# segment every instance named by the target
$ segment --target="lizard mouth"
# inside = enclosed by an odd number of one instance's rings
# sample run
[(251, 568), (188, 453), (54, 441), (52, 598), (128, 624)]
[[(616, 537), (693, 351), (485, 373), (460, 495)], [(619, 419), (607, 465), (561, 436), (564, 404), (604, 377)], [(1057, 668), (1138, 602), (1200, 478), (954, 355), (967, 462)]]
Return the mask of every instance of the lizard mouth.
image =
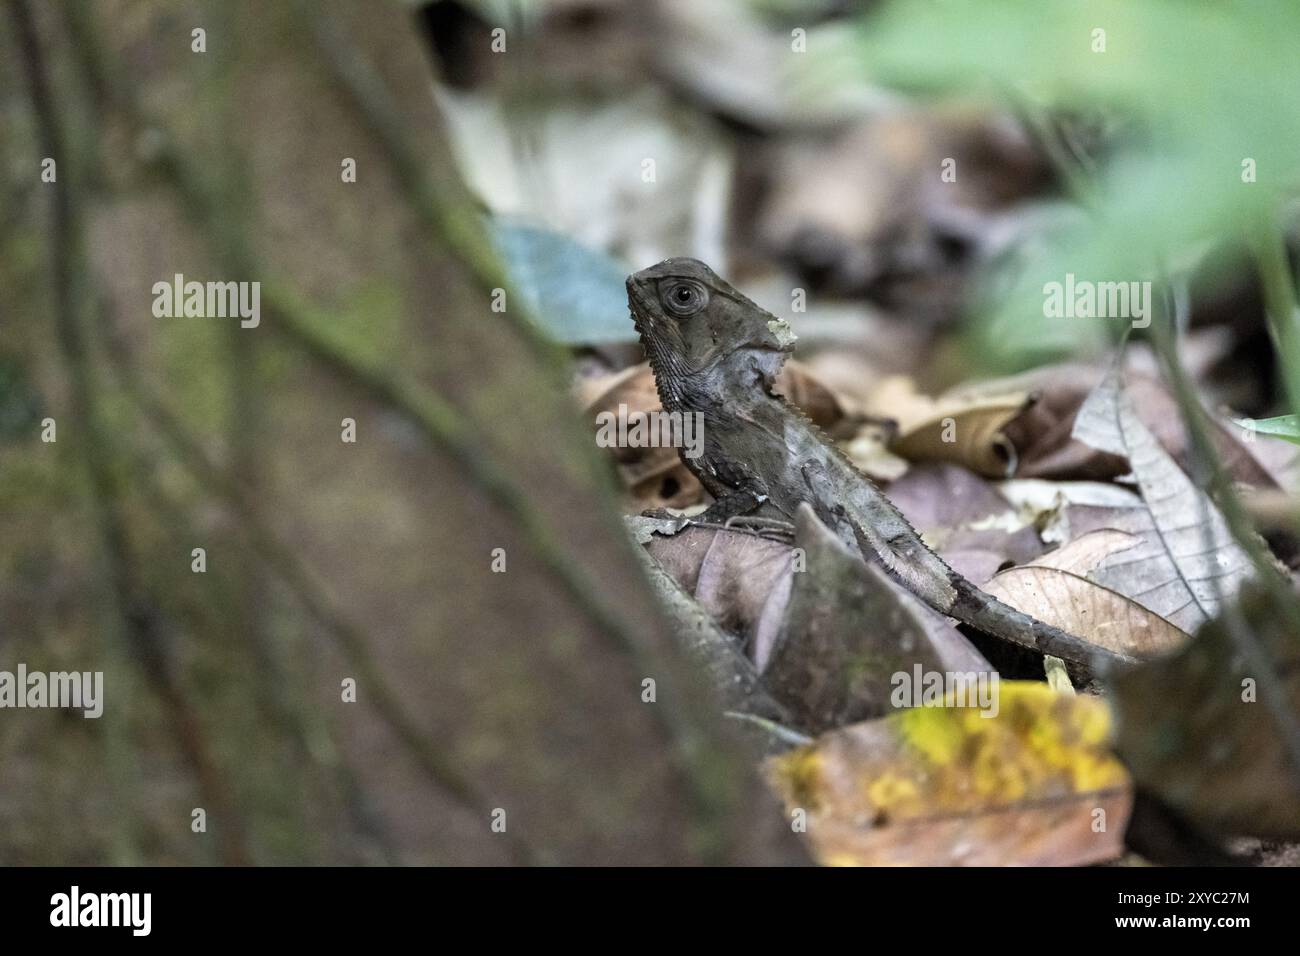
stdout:
[(653, 324), (653, 320), (645, 306), (644, 292), (630, 279), (626, 285), (628, 296), (629, 311), (635, 330), (644, 341)]
[(647, 335), (647, 329), (642, 325), (641, 317), (635, 308), (631, 308), (630, 315), (634, 328), (640, 338), (644, 341)]

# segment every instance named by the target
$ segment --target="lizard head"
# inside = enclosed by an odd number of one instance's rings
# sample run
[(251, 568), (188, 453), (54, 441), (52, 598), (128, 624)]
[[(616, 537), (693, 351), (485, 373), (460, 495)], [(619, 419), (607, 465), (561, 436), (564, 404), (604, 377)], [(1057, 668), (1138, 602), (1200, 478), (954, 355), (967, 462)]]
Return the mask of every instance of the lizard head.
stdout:
[(675, 257), (631, 275), (626, 282), (631, 315), (662, 391), (666, 383), (701, 385), (700, 378), (718, 378), (716, 372), (753, 370), (764, 384), (770, 386), (793, 347), (796, 338), (786, 322), (756, 305), (697, 259)]

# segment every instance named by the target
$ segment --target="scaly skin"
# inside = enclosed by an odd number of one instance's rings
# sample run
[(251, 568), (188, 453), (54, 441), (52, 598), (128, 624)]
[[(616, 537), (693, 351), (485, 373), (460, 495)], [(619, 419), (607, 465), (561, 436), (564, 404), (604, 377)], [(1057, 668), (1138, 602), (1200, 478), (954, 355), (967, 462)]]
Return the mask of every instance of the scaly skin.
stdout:
[(638, 272), (627, 280), (630, 310), (655, 377), (665, 411), (704, 414), (704, 443), (701, 457), (681, 459), (716, 500), (699, 520), (718, 523), (746, 513), (773, 516), (792, 522), (799, 504), (805, 503), (848, 545), (875, 561), (930, 607), (995, 637), (1062, 658), (1094, 672), (1100, 664), (1132, 661), (1004, 605), (949, 568), (925, 543), (879, 488), (861, 472), (802, 413), (772, 391), (776, 376), (793, 347), (794, 337), (786, 323), (754, 304), (698, 260), (678, 257)]

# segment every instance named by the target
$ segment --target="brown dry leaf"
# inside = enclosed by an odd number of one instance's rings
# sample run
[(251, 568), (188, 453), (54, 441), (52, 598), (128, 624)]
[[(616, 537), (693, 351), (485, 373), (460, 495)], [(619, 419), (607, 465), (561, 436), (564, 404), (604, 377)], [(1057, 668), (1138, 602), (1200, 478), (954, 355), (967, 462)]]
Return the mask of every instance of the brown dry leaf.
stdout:
[(689, 526), (675, 535), (651, 535), (646, 545), (648, 551), (688, 594), (694, 597), (719, 626), (736, 635), (751, 649), (760, 644), (771, 644), (784, 616), (791, 589), (792, 550), (789, 545), (751, 534)]
[[(680, 646), (709, 678), (721, 703), (727, 710), (757, 715), (787, 725), (791, 722), (789, 714), (768, 694), (756, 669), (735, 638), (721, 629), (707, 612), (683, 590), (667, 571), (647, 554), (644, 561), (647, 575), (671, 621)], [(654, 519), (629, 518), (629, 525), (636, 533), (637, 525)]]
[(1174, 656), (1144, 664), (1115, 676), (1113, 700), (1117, 718), (1117, 750), (1141, 787), (1152, 792), (1195, 824), (1221, 834), (1244, 834), (1283, 839), (1300, 838), (1300, 766), (1295, 755), (1300, 698), (1300, 638), (1288, 622), (1293, 608), (1283, 607), (1255, 586), (1248, 585), (1241, 593), (1239, 626), (1260, 649), (1266, 664), (1262, 668), (1248, 662), (1224, 619), (1215, 619), (1200, 630), (1194, 641)]
[(819, 521), (807, 505), (800, 506), (796, 519), (796, 547), (804, 550), (804, 570), (791, 574), (793, 589), (784, 620), (770, 650), (761, 639), (756, 642), (755, 660), (773, 696), (791, 712), (796, 728), (813, 733), (886, 713), (891, 692), (891, 675), (920, 666), (928, 670), (991, 673), (993, 668), (946, 619), (927, 608), (873, 564), (868, 564)]
[(1004, 563), (1026, 563), (1043, 552), (1043, 544), (1031, 523), (1019, 517), (1017, 512), (986, 480), (957, 464), (927, 463), (911, 468), (905, 476), (888, 487), (888, 496), (925, 540), (946, 559), (963, 552), (991, 552), (999, 556), (993, 567), (994, 572)]
[[(639, 511), (660, 508), (686, 508), (704, 501), (707, 495), (698, 480), (684, 465), (674, 447), (614, 447), (607, 449), (617, 463), (620, 479), (632, 498), (630, 510)], [(622, 405), (629, 418), (660, 410), (662, 406), (656, 390), (653, 375), (646, 362), (613, 374), (582, 379), (575, 387), (593, 432), (598, 428), (597, 417), (603, 413), (618, 414)]]
[[(694, 595), (701, 567), (715, 536), (715, 530), (693, 526), (688, 526), (673, 535), (648, 533), (639, 539), (649, 553), (689, 594)], [(656, 524), (656, 519), (629, 516), (625, 520), (630, 523), (649, 526)]]
[[(1103, 369), (1077, 362), (1048, 366), (1015, 376), (963, 387), (957, 394), (976, 396), (1021, 391), (1032, 394), (1036, 400), (1024, 415), (1007, 424), (1005, 433), (1018, 455), (1017, 477), (1092, 480), (1112, 479), (1128, 471), (1121, 456), (1081, 443), (1072, 432), (1080, 407), (1105, 373)], [(1187, 436), (1176, 402), (1161, 381), (1149, 374), (1130, 372), (1125, 385), (1139, 417), (1169, 455), (1186, 469), (1188, 456)], [(1240, 432), (1221, 418), (1212, 421), (1209, 436), (1221, 461), (1234, 480), (1254, 487), (1278, 487), (1274, 477), (1242, 441)]]
[(615, 408), (620, 401), (628, 403), (630, 407), (647, 408), (659, 403), (652, 374), (648, 377), (644, 374), (649, 371), (649, 364), (644, 362), (612, 373), (585, 376), (576, 380), (573, 385), (573, 392), (581, 407), (591, 416), (600, 411)]
[(1076, 439), (1107, 453), (1126, 458), (1139, 487), (1152, 529), (1139, 533), (1142, 544), (1106, 558), (1088, 575), (1089, 579), (1128, 596), (1188, 633), (1217, 614), (1221, 601), (1232, 597), (1251, 573), (1251, 561), (1232, 536), (1216, 506), (1177, 465), (1135, 413), (1115, 367), (1079, 410), (1073, 433)]
[(1127, 596), (1088, 580), (1085, 576), (1112, 555), (1140, 546), (1142, 538), (1116, 529), (1102, 529), (1089, 533), (1023, 566), (1000, 572), (983, 586), (985, 591), (1019, 610), (1062, 629), (1092, 643), (1129, 656), (1149, 657), (1177, 650), (1189, 639), (1189, 635)]
[(1020, 611), (1075, 635), (1095, 645), (1132, 657), (1150, 657), (1173, 650), (1189, 639), (1189, 635), (1133, 600), (1076, 574), (1051, 568), (1029, 565), (1000, 572), (983, 586), (986, 592)]
[(795, 360), (787, 360), (776, 380), (774, 389), (802, 411), (813, 423), (825, 430), (832, 429), (845, 415), (845, 408), (835, 393), (825, 385), (802, 363)]
[(792, 586), (792, 549), (785, 544), (749, 534), (717, 531), (701, 565), (694, 596), (722, 627), (744, 637), (752, 659), (759, 660), (759, 651), (772, 643), (784, 617)]
[(919, 394), (910, 378), (892, 376), (881, 382), (874, 391), (866, 409), (868, 414), (892, 419), (898, 423), (898, 430), (890, 449), (910, 461), (934, 461), (960, 464), (985, 477), (1005, 478), (1014, 470), (1015, 450), (1003, 431), (1008, 424), (1026, 411), (1032, 401), (1026, 392), (1017, 392), (971, 397), (947, 395), (935, 399)]
[(873, 865), (1079, 865), (1120, 857), (1131, 800), (1127, 773), (1109, 751), (1109, 712), (1096, 698), (1058, 694), (1039, 682), (1000, 682), (996, 717), (983, 717), (977, 707), (925, 706), (832, 732), (767, 762), (770, 779), (790, 811), (805, 810), (814, 855), (824, 864)]
[(1119, 529), (1103, 528), (1085, 534), (1029, 563), (1035, 566), (1059, 570), (1084, 577), (1109, 556), (1137, 546), (1141, 541), (1140, 537)]

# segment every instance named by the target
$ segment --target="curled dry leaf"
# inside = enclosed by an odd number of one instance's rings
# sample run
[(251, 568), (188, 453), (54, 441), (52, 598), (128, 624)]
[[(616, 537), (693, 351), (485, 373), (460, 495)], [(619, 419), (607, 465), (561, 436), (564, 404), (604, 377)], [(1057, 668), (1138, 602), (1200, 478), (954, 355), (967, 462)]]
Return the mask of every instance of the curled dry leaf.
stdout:
[(899, 427), (890, 449), (910, 461), (956, 462), (985, 477), (1005, 478), (1014, 470), (1015, 449), (1004, 433), (1007, 424), (1025, 412), (1033, 402), (1026, 392), (1009, 392), (998, 395), (960, 396), (948, 395), (935, 399), (919, 394), (910, 379), (894, 375), (880, 383), (868, 403), (867, 413), (895, 420)]
[(1001, 682), (996, 716), (986, 718), (977, 707), (924, 706), (825, 734), (813, 743), (768, 760), (769, 777), (790, 811), (804, 810), (815, 857), (824, 864), (891, 865), (1073, 865), (1118, 858), (1131, 802), (1127, 773), (1109, 751), (1109, 713), (1097, 698), (1058, 694), (1039, 682)]
[[(1021, 416), (1006, 424), (1004, 432), (1018, 455), (1017, 477), (1086, 480), (1112, 479), (1126, 472), (1123, 454), (1100, 449), (1078, 439), (1073, 427), (1081, 407), (1093, 390), (1102, 371), (1094, 366), (1075, 362), (1044, 367), (1023, 374), (962, 387), (950, 394), (974, 397), (1019, 391), (1034, 395), (1036, 402)], [(1176, 401), (1158, 379), (1148, 374), (1132, 373), (1125, 384), (1139, 418), (1169, 455), (1185, 468), (1188, 458), (1187, 436)], [(1276, 481), (1247, 444), (1246, 432), (1218, 418), (1210, 422), (1209, 437), (1217, 454), (1234, 480), (1255, 487), (1276, 488)]]

